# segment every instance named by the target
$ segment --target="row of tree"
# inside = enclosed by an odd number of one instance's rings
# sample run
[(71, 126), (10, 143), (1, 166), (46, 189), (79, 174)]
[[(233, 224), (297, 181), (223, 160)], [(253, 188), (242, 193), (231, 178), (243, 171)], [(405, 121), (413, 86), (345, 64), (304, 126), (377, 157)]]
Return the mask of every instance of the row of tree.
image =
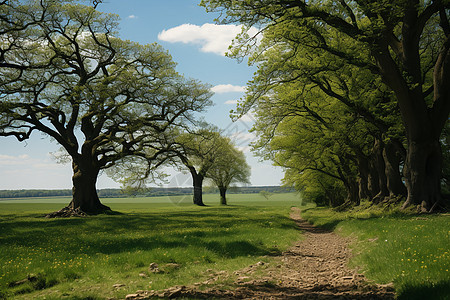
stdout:
[(245, 1), (221, 0), (204, 0), (200, 3), (209, 11), (221, 12), (221, 23), (239, 23), (259, 27), (261, 36), (248, 36), (245, 31), (236, 39), (229, 55), (237, 58), (250, 57), (250, 63), (258, 65), (258, 71), (249, 85), (246, 97), (238, 106), (236, 116), (255, 110), (257, 121), (253, 129), (260, 139), (252, 146), (263, 156), (286, 168), (285, 183), (294, 186), (319, 203), (337, 206), (345, 203), (356, 205), (364, 198), (374, 202), (404, 200), (403, 208), (413, 205), (426, 213), (448, 204), (441, 194), (442, 185), (448, 185), (448, 118), (450, 110), (450, 25), (448, 17), (450, 2), (441, 0), (369, 1), (350, 0), (330, 1), (267, 0)]
[(197, 114), (205, 110), (212, 104), (210, 87), (195, 80), (185, 78), (175, 71), (175, 64), (168, 53), (157, 44), (143, 45), (117, 38), (117, 16), (98, 12), (95, 7), (100, 1), (94, 1), (94, 7), (79, 4), (75, 1), (58, 1), (54, 0), (28, 1), (0, 1), (0, 136), (13, 137), (20, 141), (25, 141), (35, 132), (42, 132), (62, 146), (59, 162), (71, 162), (73, 171), (73, 197), (69, 206), (54, 215), (72, 214), (77, 212), (96, 213), (109, 210), (98, 198), (96, 182), (101, 171), (108, 170), (113, 178), (120, 180), (127, 186), (140, 187), (143, 182), (161, 177), (160, 168), (168, 164), (177, 165), (183, 164), (193, 175), (195, 192), (194, 202), (202, 206), (201, 185), (204, 177), (209, 177), (217, 183), (225, 203), (225, 189), (235, 180), (248, 182), (249, 170), (242, 152), (237, 150), (229, 139), (220, 135), (218, 130), (206, 126), (197, 120)]
[[(193, 194), (193, 187), (152, 187), (148, 188), (129, 191), (118, 188), (98, 189), (98, 196), (102, 198), (137, 197), (135, 196), (144, 197), (179, 196), (184, 195), (189, 195)], [(67, 189), (61, 190), (39, 190), (33, 189), (31, 190), (0, 190), (0, 198), (24, 198), (47, 197), (67, 197), (72, 196), (72, 190)], [(251, 194), (272, 195), (278, 193), (284, 193), (293, 192), (295, 190), (278, 186), (234, 186), (226, 191), (227, 193), (240, 194)], [(207, 186), (203, 190), (203, 194), (219, 194), (220, 192), (217, 186)]]

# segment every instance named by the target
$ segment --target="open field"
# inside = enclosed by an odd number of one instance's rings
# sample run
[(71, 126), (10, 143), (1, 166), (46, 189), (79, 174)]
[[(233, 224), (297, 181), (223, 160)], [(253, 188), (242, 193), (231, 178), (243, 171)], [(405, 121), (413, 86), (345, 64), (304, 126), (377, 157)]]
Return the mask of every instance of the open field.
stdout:
[(356, 241), (353, 246), (355, 255), (351, 264), (362, 269), (367, 277), (379, 283), (393, 283), (400, 299), (450, 299), (450, 215), (409, 215), (396, 212), (388, 213), (368, 208), (364, 210), (363, 206), (349, 212), (336, 212), (330, 209), (322, 208), (306, 209), (302, 216), (317, 225), (334, 230), (342, 235), (354, 237)]
[[(277, 254), (300, 238), (300, 233), (288, 216), (289, 208), (300, 203), (298, 196), (291, 194), (276, 194), (267, 201), (262, 195), (229, 195), (229, 206), (220, 208), (218, 195), (206, 195), (205, 200), (208, 207), (197, 207), (190, 204), (191, 197), (168, 197), (103, 199), (104, 203), (119, 214), (70, 219), (42, 219), (43, 214), (62, 208), (70, 200), (66, 198), (51, 198), (8, 200), (0, 200), (0, 298), (29, 299), (93, 299), (122, 298), (127, 294), (139, 290), (160, 289), (179, 284), (189, 284), (206, 280), (209, 269), (219, 271), (227, 270), (231, 271), (260, 261), (268, 260), (271, 254)], [(149, 263), (158, 263), (161, 273), (149, 272)], [(114, 284), (125, 285), (114, 288)]]
[[(275, 194), (268, 200), (257, 194), (229, 195), (229, 206), (220, 206), (218, 195), (205, 195), (206, 208), (191, 205), (191, 196), (140, 198), (109, 198), (102, 200), (118, 214), (68, 219), (44, 219), (43, 215), (61, 208), (69, 202), (69, 198), (32, 198), (0, 201), (0, 299), (97, 299), (120, 298), (140, 290), (157, 290), (176, 285), (188, 285), (206, 280), (211, 273), (225, 271), (229, 273), (261, 261), (267, 262), (302, 237), (294, 222), (288, 218), (290, 206), (303, 207), (302, 215), (316, 224), (354, 238), (352, 266), (360, 268), (368, 278), (380, 283), (394, 283), (400, 299), (449, 299), (450, 274), (449, 235), (450, 215), (411, 215), (391, 213), (362, 208), (348, 212), (338, 213), (329, 209), (302, 206), (299, 197), (294, 194)], [(158, 263), (160, 273), (155, 273), (148, 269), (151, 263)]]

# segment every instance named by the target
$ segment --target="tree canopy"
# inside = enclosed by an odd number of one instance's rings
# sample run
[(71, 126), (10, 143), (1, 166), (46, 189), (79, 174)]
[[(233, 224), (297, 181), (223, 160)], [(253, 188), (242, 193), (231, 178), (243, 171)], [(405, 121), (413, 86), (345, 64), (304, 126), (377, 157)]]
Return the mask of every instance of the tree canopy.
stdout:
[(204, 124), (199, 129), (181, 132), (178, 133), (173, 140), (173, 146), (171, 150), (173, 154), (172, 161), (173, 165), (183, 168), (187, 168), (192, 177), (194, 190), (193, 203), (200, 206), (204, 206), (202, 195), (203, 182), (209, 171), (216, 167), (215, 164), (223, 153), (222, 150), (226, 145), (227, 139), (221, 136), (220, 132), (214, 127)]
[(246, 162), (245, 154), (234, 146), (229, 138), (223, 138), (223, 142), (218, 150), (218, 152), (213, 167), (209, 168), (207, 173), (207, 177), (212, 180), (219, 190), (222, 205), (227, 205), (226, 194), (227, 189), (233, 184), (237, 183), (250, 184), (251, 167)]

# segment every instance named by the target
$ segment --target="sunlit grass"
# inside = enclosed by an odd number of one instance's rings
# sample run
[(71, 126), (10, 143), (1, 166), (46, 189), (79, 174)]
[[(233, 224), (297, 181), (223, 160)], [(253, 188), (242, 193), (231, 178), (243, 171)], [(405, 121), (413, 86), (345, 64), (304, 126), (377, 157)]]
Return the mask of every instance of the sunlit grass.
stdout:
[[(46, 219), (42, 217), (45, 213), (60, 209), (68, 199), (43, 199), (33, 202), (29, 199), (17, 202), (0, 202), (0, 298), (10, 297), (17, 299), (62, 298), (81, 299), (89, 297), (93, 299), (121, 298), (138, 290), (160, 289), (179, 284), (185, 285), (205, 280), (209, 274), (206, 270), (223, 271), (232, 271), (255, 263), (283, 250), (299, 238), (299, 232), (288, 216), (290, 206), (299, 204), (299, 198), (291, 193), (272, 196), (269, 201), (258, 195), (229, 195), (229, 206), (221, 207), (217, 195), (208, 195), (205, 200), (209, 207), (198, 207), (188, 204), (191, 200), (164, 197), (141, 199), (106, 199), (102, 201), (120, 214), (68, 219)], [(158, 263), (161, 273), (154, 273), (149, 270), (149, 263)], [(27, 282), (15, 286), (15, 282), (29, 278)]]
[(354, 245), (355, 256), (352, 261), (352, 265), (362, 268), (367, 277), (380, 283), (393, 282), (400, 299), (450, 299), (450, 215), (422, 215), (400, 214), (396, 212), (387, 213), (384, 217), (377, 208), (372, 212), (368, 209), (364, 211), (358, 210), (351, 212), (339, 213), (329, 209), (317, 208), (304, 211), (303, 216), (318, 225), (335, 230), (343, 234), (354, 236), (359, 240)]

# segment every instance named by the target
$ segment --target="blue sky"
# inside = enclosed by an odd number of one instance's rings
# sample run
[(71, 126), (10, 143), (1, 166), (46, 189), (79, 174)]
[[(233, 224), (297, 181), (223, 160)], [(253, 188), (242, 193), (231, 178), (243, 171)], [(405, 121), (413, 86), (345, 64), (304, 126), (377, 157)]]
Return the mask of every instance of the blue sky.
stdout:
[[(119, 36), (123, 39), (130, 40), (144, 44), (156, 42), (169, 51), (177, 65), (177, 71), (187, 77), (194, 78), (211, 85), (215, 94), (212, 98), (215, 104), (204, 115), (205, 120), (220, 127), (228, 135), (246, 152), (248, 162), (252, 168), (251, 185), (278, 185), (283, 175), (281, 169), (272, 167), (270, 162), (261, 162), (250, 153), (247, 144), (255, 138), (247, 131), (251, 126), (251, 116), (247, 116), (233, 123), (229, 117), (229, 111), (235, 107), (236, 100), (243, 96), (244, 87), (257, 68), (248, 66), (246, 62), (239, 63), (235, 60), (225, 57), (224, 53), (232, 38), (241, 29), (236, 25), (214, 25), (215, 14), (207, 13), (204, 8), (198, 6), (199, 0), (106, 0), (97, 7), (102, 12), (118, 14), (121, 19), (119, 27)], [(71, 188), (71, 165), (58, 165), (49, 153), (58, 151), (59, 146), (48, 138), (38, 133), (25, 143), (20, 143), (12, 138), (1, 138), (0, 157), (0, 189), (60, 189)], [(183, 185), (190, 185), (189, 176), (181, 175), (176, 171), (170, 171), (169, 185), (173, 186), (177, 182)], [(98, 188), (120, 187), (119, 185), (103, 174), (98, 181)]]

